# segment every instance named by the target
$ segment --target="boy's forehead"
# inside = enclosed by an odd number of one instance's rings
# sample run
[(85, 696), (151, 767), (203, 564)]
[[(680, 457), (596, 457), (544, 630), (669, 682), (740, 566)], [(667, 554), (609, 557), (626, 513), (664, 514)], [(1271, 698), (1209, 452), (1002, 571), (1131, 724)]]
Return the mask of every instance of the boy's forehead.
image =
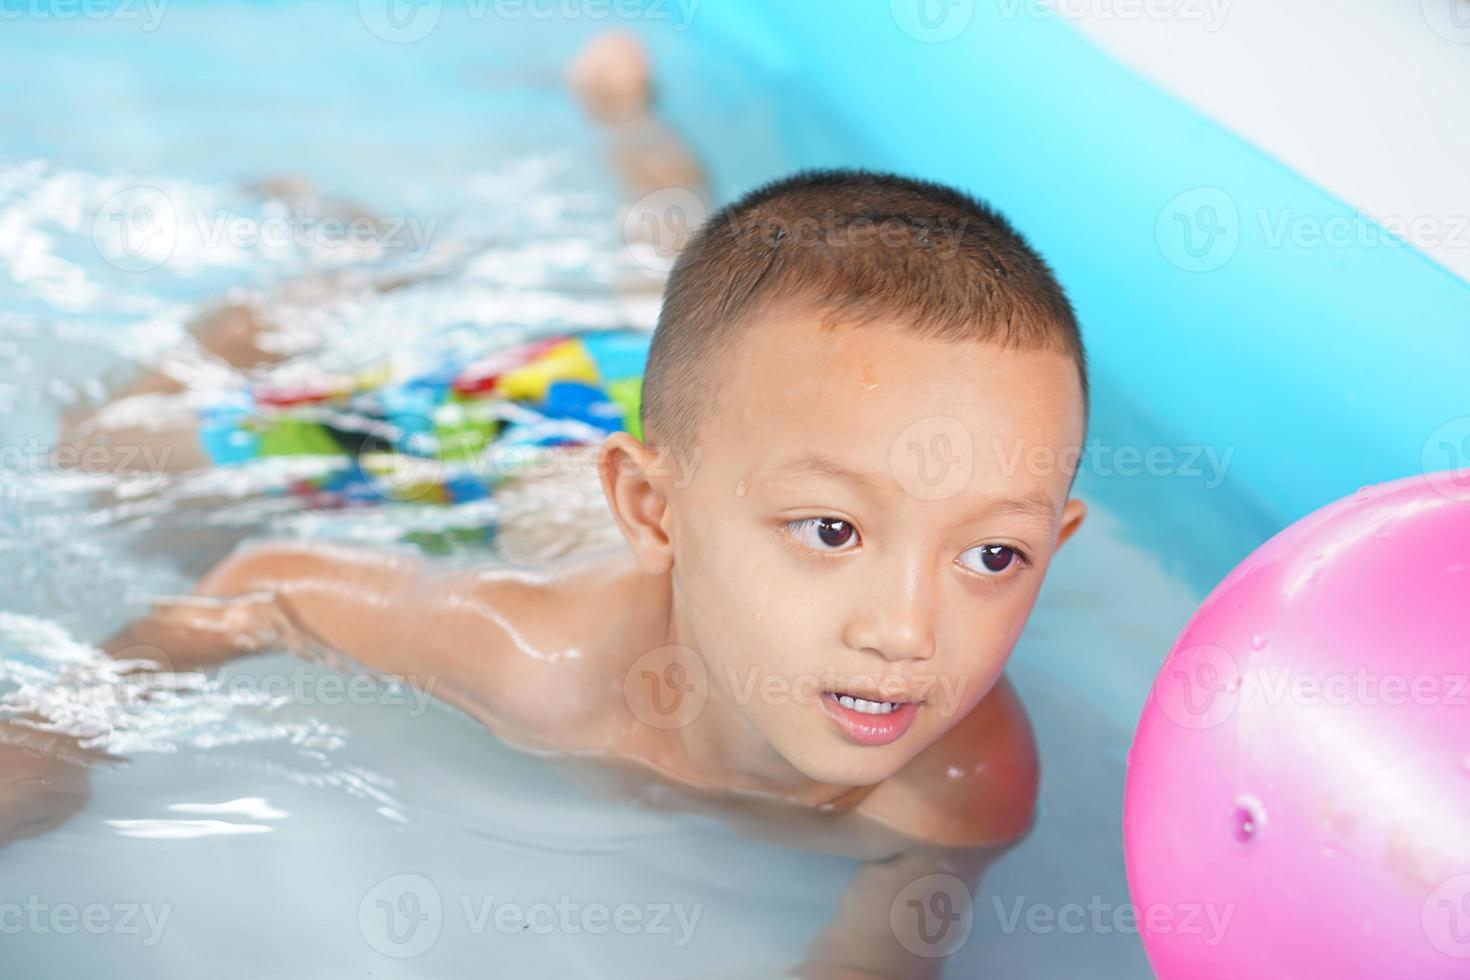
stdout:
[[(1082, 439), (1081, 394), (1075, 366), (1064, 354), (1042, 351), (1018, 351), (979, 341), (937, 342), (888, 323), (855, 325), (837, 315), (779, 311), (749, 325), (722, 371), (720, 407), (714, 427), (720, 445), (738, 451), (743, 476), (783, 470), (783, 463), (812, 452), (878, 472), (906, 466), (902, 457), (909, 453), (919, 465), (931, 453), (938, 462), (968, 455), (967, 466), (979, 480), (993, 484), (1016, 459), (1059, 459)], [(1032, 482), (1045, 487), (1056, 481), (1044, 479)]]
[(871, 429), (879, 425), (937, 415), (952, 415), (995, 434), (1081, 440), (1081, 389), (1075, 365), (1062, 352), (1017, 350), (982, 341), (939, 341), (922, 336), (895, 324), (854, 324), (838, 314), (775, 313), (748, 326), (714, 382), (721, 387), (722, 416), (737, 416), (743, 423), (778, 423), (785, 427), (848, 428)]

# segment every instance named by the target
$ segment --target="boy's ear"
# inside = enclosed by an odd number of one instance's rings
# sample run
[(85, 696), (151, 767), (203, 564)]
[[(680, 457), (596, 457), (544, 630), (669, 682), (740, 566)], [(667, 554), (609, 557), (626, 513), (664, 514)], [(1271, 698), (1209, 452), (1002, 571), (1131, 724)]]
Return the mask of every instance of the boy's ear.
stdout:
[(598, 458), (599, 473), (607, 504), (625, 539), (642, 568), (650, 574), (659, 574), (672, 565), (672, 549), (667, 527), (668, 503), (660, 481), (653, 479), (659, 455), (626, 432), (610, 434), (602, 443)]
[(1073, 535), (1083, 522), (1087, 512), (1087, 508), (1084, 502), (1076, 498), (1069, 498), (1063, 509), (1056, 548), (1058, 549)]

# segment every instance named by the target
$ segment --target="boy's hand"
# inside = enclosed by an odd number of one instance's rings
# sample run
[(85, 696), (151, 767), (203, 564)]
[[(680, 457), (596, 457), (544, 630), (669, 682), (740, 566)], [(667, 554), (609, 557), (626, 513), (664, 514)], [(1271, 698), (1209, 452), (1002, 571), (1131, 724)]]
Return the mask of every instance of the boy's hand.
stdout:
[(254, 593), (230, 597), (187, 596), (156, 599), (150, 613), (119, 631), (101, 644), (103, 651), (118, 659), (149, 660), (168, 670), (187, 670), (214, 665), (237, 656), (287, 644), (294, 632), (271, 593)]
[(22, 723), (22, 719), (0, 720), (0, 846), (40, 834), (59, 826), (84, 807), (89, 798), (88, 763), (110, 758), (105, 753), (82, 749), (73, 738), (32, 728)]

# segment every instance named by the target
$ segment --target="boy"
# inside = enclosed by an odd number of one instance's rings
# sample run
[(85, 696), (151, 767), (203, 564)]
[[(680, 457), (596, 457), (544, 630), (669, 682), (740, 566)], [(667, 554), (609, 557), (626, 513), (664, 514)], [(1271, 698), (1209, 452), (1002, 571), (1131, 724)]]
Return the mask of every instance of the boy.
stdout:
[(896, 894), (937, 870), (972, 870), (1024, 835), (1032, 819), (1038, 772), (1028, 722), (1001, 673), (1055, 552), (1079, 527), (1086, 508), (1068, 494), (1088, 415), (1085, 355), (1072, 308), (1044, 262), (1001, 217), (979, 202), (940, 185), (857, 171), (809, 171), (759, 189), (715, 215), (685, 247), (670, 278), (642, 384), (642, 440), (618, 431), (600, 444), (596, 472), (623, 543), (595, 556), (533, 572), (501, 568), (443, 572), (415, 557), (304, 543), (262, 544), (237, 553), (209, 572), (190, 599), (165, 604), (107, 644), (110, 652), (196, 667), (262, 648), (343, 652), (372, 669), (403, 676), (481, 720), (505, 740), (551, 756), (599, 757), (627, 778), (678, 789), (677, 806), (713, 808), (762, 835), (866, 858), (834, 925), (810, 947), (804, 976), (915, 976), (933, 962), (896, 928)]

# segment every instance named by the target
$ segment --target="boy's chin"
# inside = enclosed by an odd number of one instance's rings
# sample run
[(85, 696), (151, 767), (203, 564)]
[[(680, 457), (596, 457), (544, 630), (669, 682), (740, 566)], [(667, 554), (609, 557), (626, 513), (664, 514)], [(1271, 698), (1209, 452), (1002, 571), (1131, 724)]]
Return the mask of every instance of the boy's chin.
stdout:
[(880, 747), (866, 747), (850, 744), (837, 737), (823, 733), (826, 737), (805, 737), (789, 752), (783, 752), (789, 762), (808, 778), (821, 783), (858, 787), (875, 784), (894, 776), (914, 754), (902, 742)]

